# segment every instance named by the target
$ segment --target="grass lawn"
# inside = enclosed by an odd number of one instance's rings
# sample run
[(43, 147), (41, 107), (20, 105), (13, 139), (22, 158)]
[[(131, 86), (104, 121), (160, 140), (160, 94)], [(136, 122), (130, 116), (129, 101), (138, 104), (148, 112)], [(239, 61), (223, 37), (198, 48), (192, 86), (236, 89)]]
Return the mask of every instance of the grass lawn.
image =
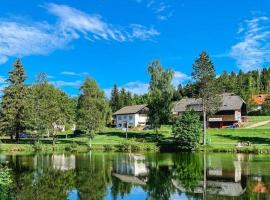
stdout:
[[(248, 116), (248, 122), (244, 124), (243, 128), (244, 127), (247, 127), (255, 124), (261, 122), (265, 121), (269, 121), (270, 120), (270, 116)], [(265, 125), (257, 128), (264, 128), (265, 126), (270, 128), (270, 124)]]
[[(248, 149), (252, 148), (252, 153), (254, 149), (259, 150), (257, 149), (267, 150), (267, 153), (270, 153), (270, 124), (263, 127), (259, 127), (251, 129), (250, 128), (222, 129), (208, 129), (207, 132), (208, 150), (222, 150), (235, 151), (237, 143), (246, 143), (248, 142), (252, 144)], [(128, 140), (126, 140), (126, 135), (125, 131), (113, 128), (106, 128), (104, 131), (97, 134), (92, 141), (93, 149), (103, 149), (107, 146), (113, 146), (122, 145), (129, 142), (135, 145), (143, 148), (148, 145), (152, 147), (173, 147), (173, 140), (171, 136), (171, 126), (162, 126), (159, 132), (159, 142), (157, 142), (155, 132), (152, 130), (145, 131), (139, 130), (128, 130)], [(69, 134), (67, 140), (63, 134), (58, 134), (57, 143), (53, 149), (52, 146), (52, 139), (44, 139), (42, 143), (42, 149), (47, 152), (58, 150), (59, 151), (70, 149), (75, 144), (77, 150), (82, 151), (86, 151), (89, 143), (89, 138), (85, 136), (81, 136), (75, 137), (71, 134)], [(34, 147), (34, 139), (21, 139), (18, 145), (11, 142), (6, 138), (2, 138), (3, 143), (0, 146), (0, 151), (33, 151)], [(270, 116), (261, 116), (259, 117), (251, 117), (249, 124), (269, 120)]]

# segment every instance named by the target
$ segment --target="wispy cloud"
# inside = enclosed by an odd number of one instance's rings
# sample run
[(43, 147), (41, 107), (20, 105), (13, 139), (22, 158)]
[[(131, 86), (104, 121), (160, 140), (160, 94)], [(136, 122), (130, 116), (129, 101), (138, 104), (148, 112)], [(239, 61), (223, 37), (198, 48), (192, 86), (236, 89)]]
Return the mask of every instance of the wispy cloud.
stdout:
[(52, 51), (57, 48), (63, 48), (69, 39), (63, 36), (60, 37), (60, 35), (54, 31), (54, 27), (46, 24), (25, 24), (17, 22), (1, 19), (0, 24), (0, 64), (6, 62), (10, 56), (12, 57), (34, 55), (44, 55)]
[[(51, 3), (46, 5), (46, 7), (49, 12), (59, 18), (59, 24), (62, 31), (69, 33), (78, 37), (77, 32), (83, 33), (86, 37), (91, 37), (91, 39), (95, 39), (95, 37), (99, 38), (106, 39), (106, 40), (111, 39), (119, 41), (125, 41), (126, 39), (123, 33), (115, 26), (111, 25), (103, 20), (101, 16), (98, 15), (88, 14), (79, 10), (66, 5), (62, 5)], [(91, 33), (93, 35), (88, 35)]]
[(139, 24), (133, 24), (131, 25), (132, 31), (132, 32), (130, 36), (131, 39), (135, 39), (148, 40), (154, 37), (159, 35), (160, 34), (156, 29), (152, 28), (154, 27), (148, 28)]
[(120, 42), (131, 41), (136, 39), (143, 40), (149, 40), (160, 34), (153, 26), (149, 28), (140, 24), (120, 26), (111, 24), (107, 22), (99, 15), (87, 13), (69, 6), (50, 3), (43, 6), (48, 12), (57, 17), (57, 23), (51, 24), (47, 22), (23, 22), (16, 19), (0, 19), (0, 64), (7, 62), (9, 57), (20, 57), (32, 55), (45, 55), (57, 49), (65, 48), (70, 42), (81, 37), (82, 36), (89, 41), (106, 40), (112, 40)]
[[(149, 84), (141, 81), (136, 81), (132, 82), (129, 82), (123, 85), (119, 86), (120, 90), (121, 88), (125, 88), (125, 89), (133, 94), (137, 94), (140, 95), (145, 94), (147, 93), (149, 88)], [(183, 84), (184, 83), (191, 78), (187, 75), (179, 71), (175, 71), (174, 76), (172, 82), (172, 83), (174, 87), (178, 87), (179, 84)], [(104, 89), (105, 93), (105, 94), (109, 99), (111, 95), (111, 93), (112, 88), (111, 88), (108, 89)]]
[(241, 34), (241, 39), (237, 44), (233, 45), (229, 54), (229, 55), (236, 60), (238, 67), (244, 71), (247, 71), (261, 68), (263, 64), (270, 61), (270, 22), (269, 18), (265, 16), (257, 17), (250, 20), (245, 20), (244, 24), (241, 24), (238, 31), (238, 34)]
[(90, 74), (87, 72), (81, 72), (81, 73), (69, 71), (65, 71), (61, 72), (62, 75), (73, 76), (86, 76)]
[(57, 81), (52, 81), (51, 83), (57, 87), (72, 87), (77, 89), (81, 86), (83, 82), (79, 80), (75, 81), (67, 81), (59, 80)]
[(136, 0), (137, 3), (145, 3), (146, 7), (152, 11), (156, 16), (158, 20), (163, 21), (164, 21), (171, 17), (173, 12), (172, 13), (171, 6), (167, 0)]
[(179, 71), (175, 71), (174, 73), (174, 77), (172, 81), (172, 85), (173, 83), (174, 87), (178, 87), (180, 85), (178, 84), (183, 84), (187, 81), (191, 79), (191, 77), (184, 73)]

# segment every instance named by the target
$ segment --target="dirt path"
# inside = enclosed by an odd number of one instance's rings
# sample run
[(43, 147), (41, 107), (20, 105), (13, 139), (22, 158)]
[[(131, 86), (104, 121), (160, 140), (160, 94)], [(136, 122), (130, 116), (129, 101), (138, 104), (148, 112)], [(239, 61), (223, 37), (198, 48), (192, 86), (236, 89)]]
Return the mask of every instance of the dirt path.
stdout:
[(270, 123), (270, 120), (266, 121), (264, 121), (256, 123), (252, 125), (245, 127), (248, 128), (254, 128), (266, 125), (266, 124)]

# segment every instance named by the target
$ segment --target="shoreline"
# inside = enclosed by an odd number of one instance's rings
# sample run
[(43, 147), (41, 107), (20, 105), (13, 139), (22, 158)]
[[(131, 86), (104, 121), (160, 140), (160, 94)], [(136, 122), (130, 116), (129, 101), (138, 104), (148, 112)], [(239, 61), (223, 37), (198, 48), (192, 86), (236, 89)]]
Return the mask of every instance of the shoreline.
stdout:
[[(146, 149), (141, 147), (124, 146), (119, 144), (110, 145), (104, 144), (93, 144), (91, 149), (89, 146), (85, 145), (78, 144), (73, 146), (72, 144), (56, 144), (54, 147), (50, 144), (41, 144), (38, 149), (32, 144), (8, 144), (2, 143), (0, 146), (0, 154), (26, 154), (31, 153), (29, 154), (36, 153), (68, 153), (72, 152), (81, 153), (85, 153), (90, 151), (105, 152), (130, 152), (134, 153), (141, 152), (150, 152), (173, 153), (179, 153), (185, 151), (179, 151), (174, 148), (162, 147), (157, 147), (156, 145), (151, 148)], [(230, 146), (224, 147), (214, 146), (208, 145), (206, 146), (200, 146), (193, 152), (203, 152), (205, 151), (211, 153), (233, 153), (238, 154), (236, 153), (259, 154), (270, 154), (270, 145), (262, 145), (242, 147)]]

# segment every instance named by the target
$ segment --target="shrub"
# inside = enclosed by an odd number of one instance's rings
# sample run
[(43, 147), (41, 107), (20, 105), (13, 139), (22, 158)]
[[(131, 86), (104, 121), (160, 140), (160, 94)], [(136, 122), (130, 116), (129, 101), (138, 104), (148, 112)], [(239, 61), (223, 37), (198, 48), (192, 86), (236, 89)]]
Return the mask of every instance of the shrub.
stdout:
[(13, 181), (12, 180), (12, 176), (9, 169), (8, 168), (1, 165), (0, 166), (0, 199), (9, 199), (11, 189)]
[(76, 151), (78, 146), (77, 143), (73, 142), (73, 143), (65, 147), (65, 150), (68, 151)]
[(180, 149), (186, 151), (190, 151), (195, 150), (198, 146), (200, 138), (200, 135), (202, 131), (202, 125), (198, 114), (192, 110), (187, 110), (189, 111), (185, 111), (182, 115), (177, 118), (175, 123), (173, 126), (173, 133), (175, 140), (176, 143)]
[(38, 151), (42, 150), (42, 144), (39, 142), (35, 142), (33, 146), (34, 151)]
[(108, 144), (104, 144), (106, 145), (103, 145), (104, 150), (107, 151), (112, 151), (113, 150), (113, 146)]

